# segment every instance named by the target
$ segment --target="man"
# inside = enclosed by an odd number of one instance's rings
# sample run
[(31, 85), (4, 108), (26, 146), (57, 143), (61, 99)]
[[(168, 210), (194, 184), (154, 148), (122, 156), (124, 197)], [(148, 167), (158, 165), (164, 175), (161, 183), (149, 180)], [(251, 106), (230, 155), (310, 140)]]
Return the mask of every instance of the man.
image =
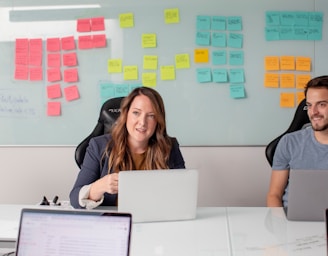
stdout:
[(269, 190), (267, 196), (267, 207), (288, 207), (287, 194), (288, 196), (288, 181), (290, 169), (319, 169), (328, 170), (328, 76), (321, 76), (312, 79), (307, 84), (305, 88), (305, 93), (307, 112), (312, 125), (304, 129), (287, 134), (282, 137), (277, 146), (273, 160), (271, 178)]

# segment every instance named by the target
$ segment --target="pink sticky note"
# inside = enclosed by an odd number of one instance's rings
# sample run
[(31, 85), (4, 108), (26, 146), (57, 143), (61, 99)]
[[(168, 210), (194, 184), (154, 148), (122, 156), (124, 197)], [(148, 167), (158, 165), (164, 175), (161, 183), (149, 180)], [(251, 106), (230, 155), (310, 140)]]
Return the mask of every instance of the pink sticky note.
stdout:
[(93, 35), (93, 47), (97, 48), (101, 48), (106, 47), (106, 35), (102, 34), (103, 35)]
[(15, 40), (15, 51), (20, 53), (21, 52), (28, 53), (29, 49), (29, 40), (26, 38), (20, 38)]
[(64, 81), (67, 82), (77, 82), (78, 80), (78, 73), (77, 68), (70, 68), (72, 69), (68, 69), (64, 70)]
[(79, 36), (78, 41), (78, 48), (81, 49), (89, 49), (93, 48), (93, 43), (92, 36)]
[(90, 19), (78, 19), (77, 22), (77, 31), (80, 32), (90, 32), (91, 30), (91, 28)]
[(65, 37), (61, 38), (61, 46), (62, 50), (75, 50), (76, 48), (75, 41), (73, 36), (67, 36), (69, 37)]
[(25, 53), (21, 52), (16, 52), (15, 55), (15, 64), (18, 65), (28, 65), (29, 63), (29, 59), (28, 52)]
[(63, 65), (66, 66), (76, 66), (77, 64), (77, 56), (75, 52), (71, 52), (73, 53), (69, 53), (63, 54)]
[(52, 68), (47, 70), (47, 81), (50, 82), (60, 81), (61, 79), (61, 72), (59, 68)]
[(29, 44), (29, 48), (30, 52), (42, 52), (42, 40), (41, 38), (38, 38), (34, 39), (30, 39)]
[(94, 31), (101, 31), (105, 30), (104, 17), (94, 17), (96, 18), (91, 18), (91, 30)]
[(61, 50), (60, 43), (60, 39), (58, 38), (48, 38), (46, 42), (47, 46), (47, 51), (52, 52), (60, 51)]
[(59, 53), (49, 53), (47, 56), (47, 63), (48, 67), (60, 67), (61, 65), (61, 54)]
[(48, 102), (47, 105), (47, 115), (50, 116), (60, 116), (61, 114), (61, 103), (59, 102)]
[(68, 102), (69, 101), (75, 100), (79, 98), (79, 94), (78, 87), (75, 85), (71, 86), (69, 86), (65, 88), (64, 87), (64, 92), (65, 98)]
[(53, 84), (55, 85), (51, 85), (47, 86), (47, 96), (49, 99), (60, 98), (62, 96), (61, 91), (60, 84)]
[(15, 79), (20, 80), (28, 80), (28, 76), (29, 70), (27, 66), (22, 66), (16, 65), (15, 69), (15, 73), (14, 75)]
[(32, 51), (34, 52), (30, 52), (29, 59), (28, 63), (30, 64), (28, 65), (35, 66), (42, 66), (42, 52), (38, 52), (34, 51), (36, 52)]
[(42, 67), (31, 67), (29, 71), (30, 75), (30, 80), (33, 81), (39, 81), (43, 80), (43, 72)]

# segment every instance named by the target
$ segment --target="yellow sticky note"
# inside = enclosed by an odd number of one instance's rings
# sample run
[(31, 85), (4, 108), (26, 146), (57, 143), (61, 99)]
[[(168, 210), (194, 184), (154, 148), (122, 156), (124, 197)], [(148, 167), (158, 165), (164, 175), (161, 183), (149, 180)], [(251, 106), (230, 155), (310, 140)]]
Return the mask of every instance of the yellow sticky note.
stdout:
[(156, 34), (142, 34), (142, 48), (156, 48)]
[(137, 80), (138, 78), (138, 66), (124, 66), (123, 70), (124, 74), (124, 76), (123, 74), (124, 80)]
[(154, 70), (158, 69), (157, 68), (158, 62), (158, 56), (154, 55), (145, 55), (143, 58), (143, 69)]
[(209, 61), (209, 53), (208, 49), (204, 48), (205, 49), (195, 49), (194, 52), (194, 62), (197, 63), (208, 63)]
[(164, 12), (165, 22), (166, 24), (179, 23), (179, 10), (178, 8), (175, 8), (171, 9), (165, 9)]
[(280, 96), (280, 107), (285, 108), (291, 108), (295, 107), (295, 94), (293, 93), (281, 93)]
[(296, 70), (299, 71), (311, 71), (311, 58), (307, 57), (296, 57)]
[(304, 91), (300, 92), (297, 92), (296, 95), (297, 99), (296, 97), (297, 103), (298, 106), (299, 104), (305, 97)]
[(175, 80), (175, 69), (173, 65), (170, 65), (166, 66), (161, 66), (160, 68), (160, 72), (161, 80)]
[(280, 69), (283, 70), (295, 70), (295, 60), (294, 56), (281, 56), (280, 59)]
[(125, 14), (120, 14), (119, 17), (120, 27), (123, 28), (129, 28), (134, 27), (134, 14), (132, 13), (123, 13)]
[(190, 68), (190, 65), (189, 54), (176, 54), (175, 57), (175, 65), (177, 69), (185, 69)]
[(279, 74), (267, 73), (266, 72), (264, 79), (264, 86), (266, 87), (275, 88), (279, 88)]
[(120, 59), (111, 59), (109, 60), (108, 61), (108, 73), (121, 73), (122, 71), (122, 60)]
[(265, 70), (270, 71), (278, 71), (280, 69), (279, 64), (279, 57), (277, 56), (268, 56), (266, 57), (265, 58)]
[(287, 74), (280, 74), (280, 87), (283, 88), (295, 88), (295, 75), (293, 74), (289, 74), (285, 73)]
[(298, 74), (300, 75), (296, 75), (296, 88), (299, 89), (304, 89), (307, 83), (311, 78), (311, 75)]
[(142, 85), (148, 87), (156, 87), (156, 82), (157, 74), (155, 73), (143, 73), (142, 76)]

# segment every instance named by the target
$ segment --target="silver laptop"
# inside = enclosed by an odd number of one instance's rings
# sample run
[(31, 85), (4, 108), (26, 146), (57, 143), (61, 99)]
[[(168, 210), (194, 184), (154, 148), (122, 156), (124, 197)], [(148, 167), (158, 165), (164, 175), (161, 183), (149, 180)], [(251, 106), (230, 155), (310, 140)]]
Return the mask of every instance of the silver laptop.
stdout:
[(109, 212), (93, 210), (94, 211), (80, 210), (33, 209), (22, 209), (21, 213), (17, 243), (16, 244), (16, 256), (27, 255), (39, 256), (50, 255), (58, 256), (81, 255), (93, 255), (106, 256), (110, 255), (125, 256), (129, 256), (130, 247), (131, 225), (131, 214), (125, 213)]
[(288, 205), (287, 212), (287, 219), (291, 220), (300, 221), (325, 221), (325, 209), (328, 208), (328, 170), (290, 170), (289, 179)]
[(135, 171), (123, 171), (119, 173), (118, 200), (118, 212), (131, 212), (133, 217), (133, 222), (142, 222), (165, 221), (183, 220), (194, 219), (196, 215), (198, 192), (198, 171), (185, 169), (171, 169), (169, 170), (157, 170)]

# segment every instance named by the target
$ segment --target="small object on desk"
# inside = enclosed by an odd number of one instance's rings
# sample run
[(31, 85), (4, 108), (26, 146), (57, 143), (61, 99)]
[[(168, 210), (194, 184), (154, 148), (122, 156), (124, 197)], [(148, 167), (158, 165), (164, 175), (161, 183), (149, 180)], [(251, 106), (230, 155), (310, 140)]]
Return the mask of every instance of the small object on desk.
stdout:
[(43, 198), (40, 204), (41, 205), (50, 205), (50, 204), (46, 197), (44, 195)]
[(55, 196), (52, 202), (53, 202), (53, 206), (54, 205), (60, 206), (61, 204), (59, 201), (57, 204), (58, 199), (58, 196)]

